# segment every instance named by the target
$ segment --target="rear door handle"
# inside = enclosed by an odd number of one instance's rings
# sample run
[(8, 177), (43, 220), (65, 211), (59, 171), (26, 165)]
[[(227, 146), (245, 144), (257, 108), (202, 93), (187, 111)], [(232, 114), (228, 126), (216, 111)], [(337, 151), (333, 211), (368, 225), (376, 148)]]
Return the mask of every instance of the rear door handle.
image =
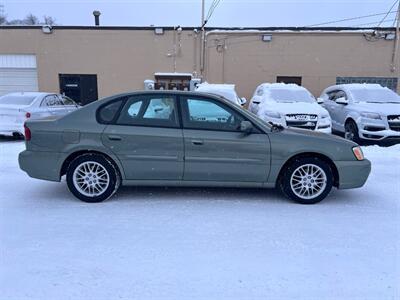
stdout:
[(192, 144), (195, 145), (202, 145), (205, 143), (201, 140), (192, 140)]
[(123, 139), (119, 136), (115, 135), (108, 135), (108, 139), (114, 141), (119, 141)]

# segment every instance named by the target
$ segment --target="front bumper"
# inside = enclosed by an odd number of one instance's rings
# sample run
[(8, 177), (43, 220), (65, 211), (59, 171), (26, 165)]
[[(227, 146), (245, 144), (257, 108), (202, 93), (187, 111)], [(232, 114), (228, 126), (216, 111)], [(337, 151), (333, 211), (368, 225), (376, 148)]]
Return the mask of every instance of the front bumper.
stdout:
[(371, 170), (371, 161), (365, 159), (361, 161), (334, 161), (338, 171), (339, 178), (338, 189), (346, 189), (362, 187), (366, 182)]
[(357, 120), (359, 131), (360, 138), (365, 140), (374, 141), (381, 141), (389, 139), (392, 140), (400, 140), (400, 131), (395, 130), (391, 129), (386, 117), (382, 120), (377, 120), (364, 118), (360, 118)]
[(18, 159), (20, 168), (27, 173), (30, 177), (44, 180), (55, 181), (60, 181), (61, 159), (61, 154), (53, 152), (47, 152), (31, 151), (25, 150), (20, 153)]

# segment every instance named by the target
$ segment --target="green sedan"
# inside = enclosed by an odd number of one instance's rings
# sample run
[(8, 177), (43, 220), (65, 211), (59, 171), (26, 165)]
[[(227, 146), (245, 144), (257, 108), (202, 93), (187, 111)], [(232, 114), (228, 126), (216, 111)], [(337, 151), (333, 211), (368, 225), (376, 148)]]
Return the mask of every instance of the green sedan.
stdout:
[(367, 180), (371, 167), (370, 162), (364, 158), (360, 147), (353, 142), (327, 134), (298, 129), (286, 129), (281, 126), (267, 123), (245, 110), (219, 97), (202, 93), (171, 91), (143, 91), (117, 95), (97, 101), (65, 116), (29, 121), (25, 124), (26, 150), (19, 154), (20, 168), (34, 178), (59, 182), (65, 174), (69, 190), (79, 199), (88, 202), (101, 202), (112, 196), (118, 189), (120, 185), (230, 187), (263, 188), (278, 188), (290, 199), (303, 204), (313, 204), (322, 200), (330, 193), (332, 186), (342, 189), (362, 187)]

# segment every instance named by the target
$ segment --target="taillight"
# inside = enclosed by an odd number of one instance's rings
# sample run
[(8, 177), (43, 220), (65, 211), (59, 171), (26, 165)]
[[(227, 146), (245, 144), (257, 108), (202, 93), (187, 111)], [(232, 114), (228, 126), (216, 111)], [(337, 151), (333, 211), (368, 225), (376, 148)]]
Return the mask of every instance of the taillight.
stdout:
[(31, 117), (31, 116), (30, 112), (26, 112), (25, 116), (27, 119)]
[(25, 139), (26, 141), (30, 141), (31, 139), (31, 132), (29, 128), (28, 128), (26, 124), (24, 124)]

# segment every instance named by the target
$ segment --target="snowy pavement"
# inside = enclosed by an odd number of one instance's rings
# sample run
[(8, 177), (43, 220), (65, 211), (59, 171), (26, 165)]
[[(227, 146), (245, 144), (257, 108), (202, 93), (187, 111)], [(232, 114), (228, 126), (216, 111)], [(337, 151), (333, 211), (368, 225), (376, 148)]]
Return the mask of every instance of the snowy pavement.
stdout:
[(17, 155), (24, 147), (23, 142), (0, 142), (0, 300), (41, 299), (102, 299), (289, 299), (400, 299), (400, 145), (384, 148), (376, 146), (364, 147), (365, 156), (372, 161), (372, 173), (366, 185), (360, 189), (338, 191), (334, 189), (329, 197), (318, 205), (306, 206), (291, 203), (272, 190), (237, 189), (163, 188), (122, 188), (118, 194), (107, 202), (96, 204), (81, 203), (70, 194), (65, 183), (54, 183), (31, 179), (18, 168)]

